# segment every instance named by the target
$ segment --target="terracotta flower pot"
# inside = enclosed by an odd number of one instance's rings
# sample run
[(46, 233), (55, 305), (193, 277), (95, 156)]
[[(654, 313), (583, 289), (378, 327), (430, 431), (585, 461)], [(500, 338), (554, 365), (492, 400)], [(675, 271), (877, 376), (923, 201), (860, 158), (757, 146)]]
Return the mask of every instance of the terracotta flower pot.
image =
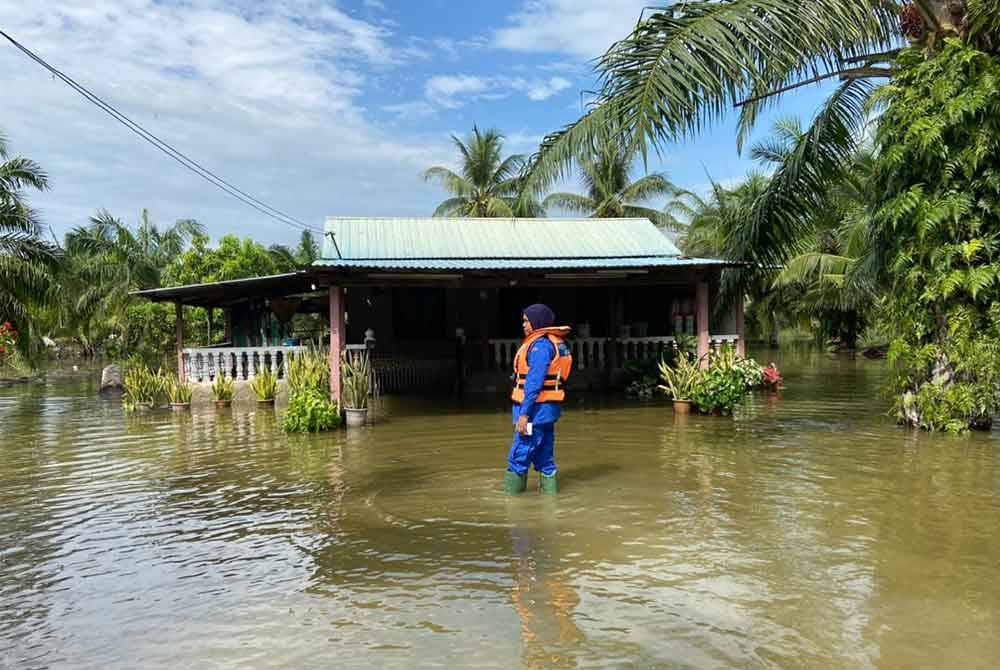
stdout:
[(358, 409), (344, 408), (345, 418), (345, 422), (348, 427), (355, 427), (362, 426), (366, 423), (368, 411), (368, 408)]
[(228, 408), (232, 405), (232, 400), (215, 400), (215, 408), (222, 409)]
[(673, 408), (676, 413), (685, 415), (690, 414), (691, 408), (691, 402), (687, 400), (673, 400)]
[(256, 402), (258, 406), (273, 406), (275, 402), (274, 398), (268, 399), (260, 399), (258, 398)]

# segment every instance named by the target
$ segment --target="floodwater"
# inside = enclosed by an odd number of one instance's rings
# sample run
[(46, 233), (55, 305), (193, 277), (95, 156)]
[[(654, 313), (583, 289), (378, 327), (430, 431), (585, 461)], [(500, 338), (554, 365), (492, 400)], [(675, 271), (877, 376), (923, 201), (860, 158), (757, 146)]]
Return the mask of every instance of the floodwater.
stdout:
[(546, 499), (533, 490), (513, 500), (499, 492), (511, 425), (503, 403), (391, 399), (376, 424), (353, 432), (288, 438), (278, 428), (274, 412), (252, 408), (124, 416), (119, 405), (95, 398), (95, 380), (59, 380), (0, 391), (0, 666), (14, 668), (633, 668), (994, 668), (1000, 658), (1000, 435), (932, 436), (901, 431), (885, 418), (877, 392), (883, 365), (858, 359), (784, 356), (788, 388), (777, 397), (757, 396), (733, 419), (674, 416), (667, 406), (575, 397), (558, 428), (556, 453), (564, 492)]

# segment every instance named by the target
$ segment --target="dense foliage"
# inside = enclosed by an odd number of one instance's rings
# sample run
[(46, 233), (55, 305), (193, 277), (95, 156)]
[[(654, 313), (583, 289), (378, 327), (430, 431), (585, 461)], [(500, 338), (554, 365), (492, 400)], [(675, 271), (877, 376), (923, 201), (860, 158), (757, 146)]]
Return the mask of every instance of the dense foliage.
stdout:
[(707, 366), (703, 367), (698, 359), (690, 355), (679, 355), (670, 366), (667, 362), (660, 362), (659, 371), (662, 383), (659, 387), (667, 396), (675, 400), (690, 402), (700, 413), (730, 415), (752, 389), (763, 386), (765, 379), (764, 369), (752, 359), (738, 356), (732, 348), (725, 347), (708, 355)]
[(288, 432), (319, 432), (332, 429), (340, 424), (340, 412), (337, 404), (330, 400), (329, 390), (329, 360), (327, 352), (321, 348), (310, 348), (307, 352), (299, 354), (287, 362), (287, 380), (289, 387), (289, 402), (284, 417), (284, 429)]
[(878, 164), (877, 185), (885, 200), (876, 212), (877, 243), (884, 258), (888, 287), (884, 301), (885, 318), (897, 328), (891, 352), (897, 373), (897, 410), (902, 421), (926, 428), (956, 430), (987, 425), (1000, 404), (1000, 102), (1000, 62), (991, 56), (950, 39), (938, 57), (929, 60), (913, 49), (898, 59), (903, 71), (883, 94), (887, 110), (879, 122), (878, 141), (884, 149)]
[[(742, 144), (762, 111), (801, 86), (836, 77), (842, 82), (805, 129), (785, 123), (774, 142), (753, 152), (771, 168), (764, 190), (748, 199), (736, 198), (735, 215), (687, 236), (690, 246), (712, 245), (720, 255), (746, 264), (726, 273), (724, 287), (730, 300), (750, 295), (757, 315), (771, 296), (771, 317), (805, 320), (823, 335), (851, 347), (871, 323), (895, 341), (892, 354), (900, 369), (897, 408), (906, 422), (932, 429), (983, 425), (996, 408), (992, 335), (997, 326), (989, 305), (998, 284), (993, 266), (997, 241), (993, 207), (997, 190), (992, 168), (1000, 138), (996, 124), (996, 60), (1000, 44), (1000, 0), (696, 0), (659, 4), (643, 14), (632, 33), (612, 46), (598, 63), (600, 86), (590, 110), (576, 122), (544, 139), (521, 185), (524, 198), (541, 194), (583, 160), (605, 127), (619, 127), (646, 152), (685, 137), (724, 117), (734, 105), (741, 110), (737, 139)], [(873, 145), (867, 131), (872, 115), (885, 112)]]
[[(28, 159), (9, 157), (4, 139), (0, 137), (0, 256), (0, 316), (23, 333), (17, 344), (22, 353), (38, 357), (46, 341), (87, 355), (100, 354), (112, 358), (138, 356), (154, 367), (164, 362), (175, 347), (174, 306), (151, 303), (131, 296), (132, 291), (184, 284), (213, 282), (291, 271), (315, 261), (320, 249), (312, 233), (304, 232), (296, 248), (277, 245), (267, 248), (251, 240), (225, 235), (213, 246), (200, 223), (184, 219), (166, 227), (157, 226), (149, 212), (143, 209), (136, 225), (130, 225), (102, 209), (87, 224), (70, 230), (61, 247), (43, 240), (40, 226), (24, 195), (24, 188), (47, 189), (48, 181), (40, 167)], [(220, 342), (224, 332), (219, 313), (211, 314), (203, 308), (185, 308), (185, 338), (207, 343)], [(309, 316), (296, 316), (305, 331), (319, 327)]]
[(40, 223), (27, 201), (26, 190), (42, 191), (48, 188), (48, 178), (39, 165), (30, 159), (10, 155), (6, 137), (0, 134), (0, 320), (11, 322), (26, 335), (17, 342), (22, 353), (29, 353), (34, 342), (31, 314), (54, 300), (51, 271), (58, 260), (58, 248), (42, 239)]
[(295, 391), (289, 397), (289, 402), (285, 412), (283, 425), (286, 432), (320, 432), (330, 430), (340, 425), (340, 414), (336, 404), (330, 401), (329, 391), (322, 391), (312, 388)]

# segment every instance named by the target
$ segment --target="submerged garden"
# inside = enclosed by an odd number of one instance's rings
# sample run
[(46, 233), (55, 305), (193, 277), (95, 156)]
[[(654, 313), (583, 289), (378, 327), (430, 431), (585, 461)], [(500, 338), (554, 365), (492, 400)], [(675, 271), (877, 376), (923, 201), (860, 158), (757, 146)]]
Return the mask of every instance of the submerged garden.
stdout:
[[(931, 430), (960, 431), (988, 426), (997, 410), (1000, 362), (998, 174), (998, 8), (993, 0), (893, 2), (820, 0), (811, 4), (732, 0), (672, 4), (645, 14), (632, 34), (614, 44), (596, 66), (600, 86), (582, 119), (547, 137), (533, 156), (503, 156), (501, 133), (475, 129), (467, 139), (455, 138), (461, 169), (431, 167), (425, 175), (451, 192), (436, 214), (456, 216), (537, 216), (566, 210), (598, 217), (642, 216), (675, 233), (685, 253), (746, 263), (726, 273), (727, 300), (746, 300), (751, 336), (774, 344), (796, 335), (816, 341), (821, 347), (886, 349), (893, 374), (887, 385), (894, 415), (902, 423)], [(161, 229), (145, 211), (135, 227), (103, 211), (59, 241), (48, 241), (28, 202), (31, 191), (50, 187), (42, 166), (12, 153), (6, 139), (0, 140), (0, 320), (9, 323), (2, 361), (6, 377), (20, 377), (55, 351), (120, 360), (138, 357), (155, 369), (170, 352), (174, 317), (165, 306), (139, 302), (131, 290), (272, 274), (309, 264), (318, 255), (317, 243), (307, 231), (296, 249), (225, 237), (213, 246), (200, 223), (189, 219)], [(709, 193), (684, 192), (659, 173), (637, 174), (649, 156), (719, 120), (734, 106), (740, 112), (739, 137), (741, 145), (760, 114), (803, 85), (826, 80), (841, 81), (813, 119), (779, 121), (770, 138), (749, 148), (762, 167), (737, 186), (714, 184)], [(186, 307), (185, 330), (219, 340), (222, 329), (211, 311)], [(550, 193), (557, 179), (579, 175), (586, 193)], [(303, 335), (317, 337), (324, 324), (303, 319), (295, 327)]]
[[(164, 226), (145, 210), (134, 223), (102, 209), (57, 240), (30, 205), (31, 196), (52, 187), (42, 165), (14, 153), (17, 138), (0, 137), (0, 428), (0, 667), (301, 667), (473, 667), (896, 668), (931, 667), (992, 668), (1000, 654), (1000, 534), (995, 417), (1000, 413), (1000, 0), (694, 0), (654, 3), (596, 64), (597, 85), (581, 118), (547, 136), (533, 155), (505, 155), (503, 133), (481, 125), (454, 139), (455, 166), (429, 166), (423, 176), (448, 192), (434, 215), (457, 217), (648, 217), (689, 256), (726, 259), (720, 305), (746, 304), (747, 356), (724, 344), (699, 357), (695, 340), (678, 329), (669, 351), (629, 362), (616, 394), (570, 393), (558, 428), (559, 496), (503, 496), (500, 485), (512, 426), (508, 403), (499, 393), (381, 395), (367, 351), (347, 350), (342, 358), (339, 403), (331, 400), (330, 352), (314, 343), (284, 360), (281, 379), (265, 363), (245, 384), (221, 374), (195, 385), (174, 375), (175, 339), (219, 345), (228, 330), (220, 310), (143, 301), (134, 291), (277, 274), (312, 264), (321, 250), (309, 231), (293, 247), (207, 234), (205, 222), (188, 219)], [(760, 165), (742, 181), (688, 192), (648, 167), (654, 156), (728, 118), (738, 109), (738, 142)], [(804, 86), (824, 82), (831, 92), (813, 118), (782, 118), (759, 141), (749, 141), (758, 119)], [(291, 330), (301, 343), (329, 342), (324, 316), (296, 314)], [(101, 368), (122, 387), (121, 403), (101, 399)], [(334, 430), (371, 410), (379, 417), (359, 430)]]

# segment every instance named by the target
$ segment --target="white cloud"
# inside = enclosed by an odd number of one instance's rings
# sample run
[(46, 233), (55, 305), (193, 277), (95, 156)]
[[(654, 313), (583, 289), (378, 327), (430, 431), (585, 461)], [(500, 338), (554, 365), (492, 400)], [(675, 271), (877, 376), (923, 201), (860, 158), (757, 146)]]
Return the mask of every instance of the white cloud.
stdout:
[[(0, 25), (20, 41), (171, 144), (267, 203), (317, 225), (331, 214), (415, 214), (432, 210), (436, 195), (419, 180), (420, 170), (449, 156), (446, 138), (394, 138), (371, 122), (360, 102), (372, 72), (394, 68), (409, 58), (405, 40), (396, 39), (387, 28), (355, 19), (323, 0), (288, 0), (262, 5), (245, 0), (187, 0), (173, 4), (159, 0), (112, 0), (46, 3), (27, 13), (21, 0), (0, 0)], [(269, 240), (288, 239), (297, 233), (246, 207), (169, 160), (14, 49), (0, 47), (4, 113), (0, 123), (15, 153), (36, 158), (50, 174), (52, 190), (32, 200), (58, 232), (82, 223), (100, 206), (131, 220), (141, 207), (149, 207), (160, 222), (189, 216), (203, 221), (213, 234), (236, 232)], [(395, 200), (387, 202), (383, 193), (358, 188), (364, 182), (392, 183)]]
[(546, 80), (537, 80), (524, 82), (524, 89), (529, 99), (535, 101), (540, 101), (545, 100), (570, 87), (571, 82), (561, 77), (556, 76)]
[(365, 7), (376, 10), (381, 11), (385, 11), (386, 7), (384, 3), (380, 0), (364, 0), (363, 3)]
[(423, 100), (417, 100), (408, 102), (386, 105), (382, 106), (382, 110), (401, 118), (412, 120), (432, 117), (436, 115), (438, 111), (435, 106)]
[(473, 100), (490, 99), (502, 99), (515, 92), (524, 94), (530, 101), (544, 101), (571, 87), (571, 82), (565, 78), (556, 76), (545, 79), (541, 78), (509, 77), (505, 76), (487, 77), (461, 74), (457, 75), (440, 75), (432, 77), (425, 84), (425, 98), (436, 105), (448, 109), (455, 109)]
[(425, 84), (425, 96), (439, 105), (448, 108), (454, 108), (463, 104), (458, 97), (475, 97), (491, 89), (492, 85), (488, 80), (481, 77), (466, 75), (446, 75), (431, 77)]
[(494, 44), (501, 48), (515, 51), (563, 53), (584, 58), (593, 58), (605, 52), (612, 43), (625, 37), (634, 27), (643, 9), (651, 3), (646, 0), (526, 0), (519, 11), (509, 17), (510, 26), (497, 30), (494, 34)]

